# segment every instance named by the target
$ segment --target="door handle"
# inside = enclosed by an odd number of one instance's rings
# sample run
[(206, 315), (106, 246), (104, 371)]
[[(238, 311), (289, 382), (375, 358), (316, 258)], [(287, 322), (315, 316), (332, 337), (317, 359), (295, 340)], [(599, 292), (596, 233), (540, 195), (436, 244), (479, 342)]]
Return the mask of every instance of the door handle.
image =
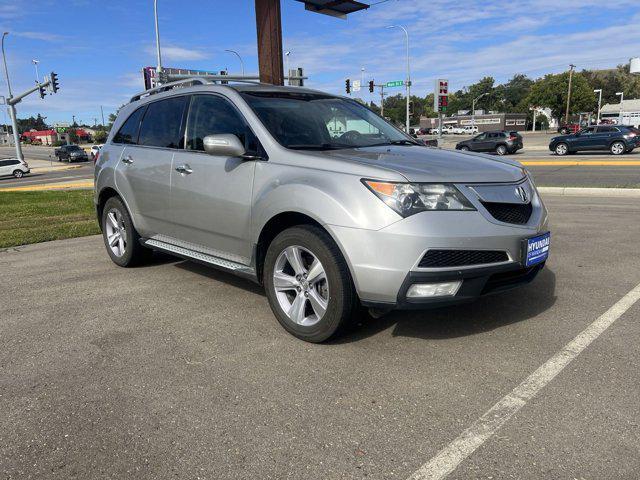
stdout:
[(126, 164), (132, 164), (133, 162), (133, 157), (132, 159), (131, 155), (127, 155), (122, 158), (122, 162)]
[(176, 171), (182, 174), (191, 174), (193, 171), (189, 165), (187, 164), (183, 165), (182, 165), (175, 168)]

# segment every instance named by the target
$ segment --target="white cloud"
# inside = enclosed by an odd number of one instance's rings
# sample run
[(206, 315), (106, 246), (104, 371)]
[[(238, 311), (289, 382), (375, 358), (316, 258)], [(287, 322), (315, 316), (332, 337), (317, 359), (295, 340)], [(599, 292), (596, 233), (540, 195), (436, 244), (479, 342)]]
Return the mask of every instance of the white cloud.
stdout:
[[(161, 45), (161, 52), (163, 60), (174, 61), (191, 61), (208, 59), (209, 55), (197, 49), (192, 49), (180, 47), (172, 45)], [(150, 54), (156, 55), (156, 49), (155, 45), (147, 48), (147, 52)]]

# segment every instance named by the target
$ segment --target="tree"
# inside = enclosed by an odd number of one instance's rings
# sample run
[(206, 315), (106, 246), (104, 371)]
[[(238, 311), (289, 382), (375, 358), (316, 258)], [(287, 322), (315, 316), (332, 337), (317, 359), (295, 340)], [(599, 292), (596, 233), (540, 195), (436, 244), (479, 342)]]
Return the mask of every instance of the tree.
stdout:
[(96, 130), (93, 136), (93, 138), (94, 142), (100, 144), (105, 143), (107, 138), (108, 134), (105, 130), (99, 129), (100, 130)]
[(31, 116), (26, 119), (17, 119), (18, 131), (21, 133), (32, 130), (44, 130), (48, 128), (48, 126), (45, 122), (45, 117), (43, 117), (38, 113), (36, 117)]
[(79, 140), (79, 138), (74, 128), (69, 128), (68, 130), (69, 142), (72, 144), (77, 144)]
[[(559, 119), (563, 117), (566, 107), (568, 90), (569, 72), (559, 74), (550, 74), (536, 81), (531, 88), (530, 93), (527, 98), (527, 102), (529, 106), (550, 108), (553, 116)], [(570, 107), (569, 113), (572, 114), (588, 111), (593, 111), (596, 104), (596, 100), (591, 86), (585, 77), (579, 73), (574, 73), (573, 76)]]
[(522, 74), (516, 74), (513, 78), (506, 83), (496, 87), (495, 91), (495, 95), (497, 102), (500, 106), (499, 110), (508, 113), (520, 113), (528, 111), (529, 106), (527, 103), (527, 99), (534, 81)]

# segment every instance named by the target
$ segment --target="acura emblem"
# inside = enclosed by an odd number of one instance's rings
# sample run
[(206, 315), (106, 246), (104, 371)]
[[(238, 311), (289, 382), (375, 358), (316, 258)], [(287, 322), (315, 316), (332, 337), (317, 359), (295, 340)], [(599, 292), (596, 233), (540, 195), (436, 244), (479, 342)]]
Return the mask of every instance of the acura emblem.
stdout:
[(517, 186), (515, 190), (515, 194), (522, 202), (526, 203), (527, 201), (527, 193), (525, 189), (521, 186)]

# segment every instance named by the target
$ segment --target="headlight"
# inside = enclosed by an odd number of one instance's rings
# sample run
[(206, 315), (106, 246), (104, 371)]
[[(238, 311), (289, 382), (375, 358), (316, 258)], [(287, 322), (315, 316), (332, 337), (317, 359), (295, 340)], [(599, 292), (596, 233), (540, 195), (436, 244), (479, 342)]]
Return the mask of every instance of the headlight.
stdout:
[(456, 187), (450, 184), (410, 183), (383, 182), (363, 179), (362, 182), (377, 196), (401, 216), (406, 217), (424, 211), (439, 211), (446, 210), (455, 211), (476, 210), (473, 206)]

